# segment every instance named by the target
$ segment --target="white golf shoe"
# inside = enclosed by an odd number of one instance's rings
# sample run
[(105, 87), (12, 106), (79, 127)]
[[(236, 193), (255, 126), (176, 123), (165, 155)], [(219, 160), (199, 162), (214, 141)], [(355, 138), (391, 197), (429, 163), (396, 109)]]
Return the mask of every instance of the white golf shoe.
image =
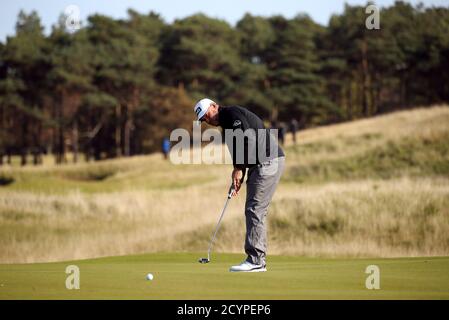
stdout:
[(263, 272), (267, 271), (266, 266), (267, 265), (261, 265), (253, 264), (247, 261), (245, 261), (238, 265), (232, 266), (229, 271), (232, 272)]

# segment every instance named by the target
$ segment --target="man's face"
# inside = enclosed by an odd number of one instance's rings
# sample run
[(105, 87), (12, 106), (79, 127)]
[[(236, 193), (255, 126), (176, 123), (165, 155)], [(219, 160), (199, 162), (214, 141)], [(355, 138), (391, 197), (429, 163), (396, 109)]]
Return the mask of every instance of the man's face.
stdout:
[(205, 114), (201, 119), (200, 121), (203, 121), (209, 124), (210, 125), (217, 126), (219, 125), (218, 116), (218, 105), (214, 104), (211, 104), (208, 110)]

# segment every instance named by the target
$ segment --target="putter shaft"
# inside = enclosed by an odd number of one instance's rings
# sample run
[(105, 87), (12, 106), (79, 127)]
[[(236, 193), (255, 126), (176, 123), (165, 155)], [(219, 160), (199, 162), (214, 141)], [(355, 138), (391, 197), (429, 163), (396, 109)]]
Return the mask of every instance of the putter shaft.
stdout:
[[(233, 190), (234, 190), (234, 186), (233, 183), (232, 183), (230, 188), (228, 194), (224, 207), (222, 211), (216, 227), (212, 237), (210, 241), (208, 251), (207, 258), (207, 262), (209, 262), (210, 260), (210, 253), (215, 240), (216, 235), (219, 229), (227, 207), (230, 199), (231, 199)], [(206, 263), (206, 262), (202, 262), (205, 260), (204, 258), (199, 261), (202, 263)]]

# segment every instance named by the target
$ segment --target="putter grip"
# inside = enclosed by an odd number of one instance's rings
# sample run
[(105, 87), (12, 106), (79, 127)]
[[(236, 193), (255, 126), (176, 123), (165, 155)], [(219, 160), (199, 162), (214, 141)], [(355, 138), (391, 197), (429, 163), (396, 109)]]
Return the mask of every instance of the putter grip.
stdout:
[(234, 185), (232, 182), (231, 185), (229, 189), (228, 195), (228, 199), (230, 199), (232, 197), (232, 193), (234, 190)]

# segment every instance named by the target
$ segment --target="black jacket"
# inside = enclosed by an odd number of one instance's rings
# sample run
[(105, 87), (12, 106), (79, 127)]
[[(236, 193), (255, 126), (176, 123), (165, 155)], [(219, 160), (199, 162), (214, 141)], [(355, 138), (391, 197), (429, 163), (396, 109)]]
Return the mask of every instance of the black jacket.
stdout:
[(258, 116), (246, 109), (239, 106), (229, 106), (227, 107), (220, 107), (219, 112), (219, 125), (223, 128), (225, 141), (228, 146), (230, 152), (233, 160), (234, 167), (241, 169), (249, 168), (275, 158), (284, 156), (284, 151), (280, 148), (274, 135), (270, 134), (270, 129), (266, 129), (262, 121)]

